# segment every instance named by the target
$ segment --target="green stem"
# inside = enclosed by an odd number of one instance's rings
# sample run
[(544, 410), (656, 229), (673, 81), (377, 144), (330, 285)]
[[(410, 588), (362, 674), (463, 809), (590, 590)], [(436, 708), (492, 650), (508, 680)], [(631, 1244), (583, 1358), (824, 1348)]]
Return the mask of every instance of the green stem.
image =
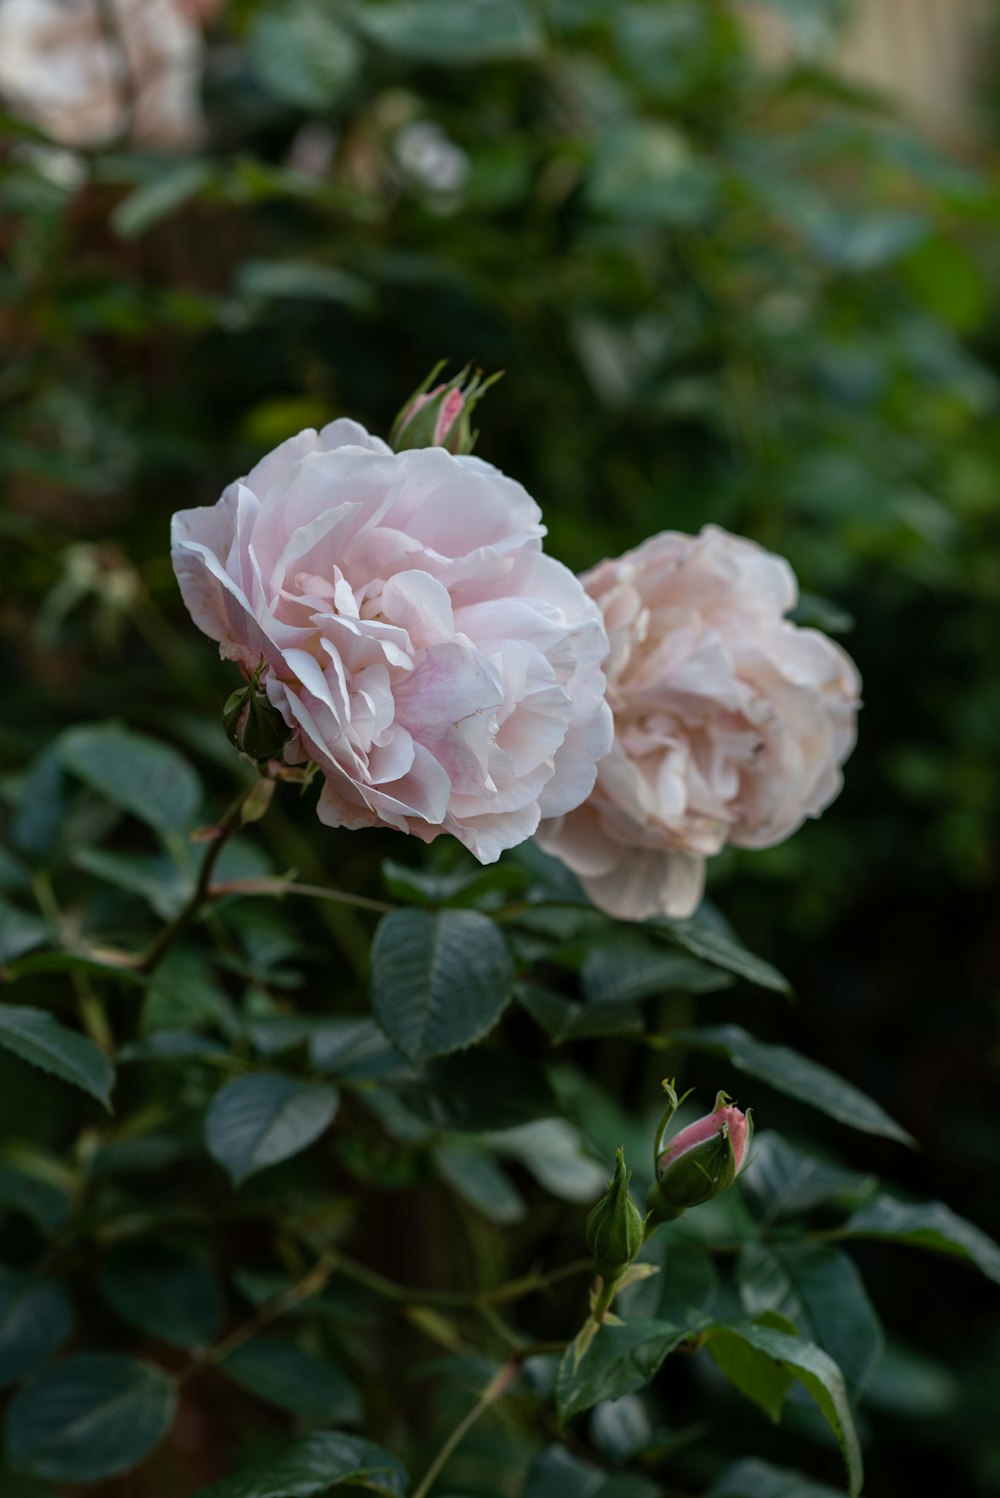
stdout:
[(490, 1381), (476, 1405), (466, 1415), (448, 1436), (410, 1498), (426, 1498), (437, 1478), (467, 1433), (483, 1414), (506, 1392), (517, 1377), (519, 1369), (519, 1359), (515, 1358), (504, 1364)]
[(601, 1288), (597, 1296), (591, 1315), (591, 1319), (599, 1324), (603, 1323), (605, 1317), (614, 1299), (618, 1286), (618, 1279), (601, 1280)]
[(242, 896), (271, 895), (280, 897), (289, 894), (322, 899), (363, 909), (384, 913), (392, 912), (398, 907), (383, 901), (324, 886), (289, 881), (279, 878), (246, 878), (231, 880), (213, 887), (212, 894), (215, 899), (231, 895)]
[(211, 885), (213, 873), (227, 841), (240, 825), (243, 805), (257, 784), (256, 779), (244, 788), (227, 810), (218, 824), (215, 837), (206, 850), (194, 890), (188, 900), (175, 918), (164, 926), (135, 967), (139, 973), (148, 974), (154, 971), (171, 947), (194, 924), (204, 907), (213, 897)]

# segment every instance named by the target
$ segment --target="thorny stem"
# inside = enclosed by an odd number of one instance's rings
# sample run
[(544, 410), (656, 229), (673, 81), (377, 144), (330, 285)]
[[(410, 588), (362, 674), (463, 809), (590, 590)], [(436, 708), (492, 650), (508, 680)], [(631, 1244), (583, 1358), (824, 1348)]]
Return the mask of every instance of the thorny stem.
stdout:
[(212, 876), (226, 842), (240, 824), (243, 805), (259, 782), (255, 780), (245, 787), (226, 811), (215, 829), (216, 834), (206, 850), (195, 887), (190, 897), (176, 917), (162, 928), (136, 966), (138, 973), (148, 974), (154, 971), (169, 950), (197, 919), (203, 907), (212, 897)]
[(467, 1433), (483, 1414), (507, 1391), (518, 1375), (521, 1358), (514, 1357), (502, 1366), (490, 1381), (476, 1405), (466, 1415), (448, 1436), (413, 1493), (411, 1498), (426, 1498), (437, 1478)]

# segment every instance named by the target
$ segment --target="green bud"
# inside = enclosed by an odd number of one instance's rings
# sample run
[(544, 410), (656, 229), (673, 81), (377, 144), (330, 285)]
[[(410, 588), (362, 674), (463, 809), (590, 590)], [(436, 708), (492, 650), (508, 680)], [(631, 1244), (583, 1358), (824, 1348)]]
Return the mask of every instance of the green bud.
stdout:
[(390, 444), (397, 451), (415, 448), (439, 446), (454, 454), (467, 454), (472, 452), (478, 434), (471, 429), (470, 416), (476, 404), (501, 375), (497, 374), (484, 379), (478, 370), (469, 378), (471, 367), (467, 366), (455, 377), (446, 383), (432, 384), (445, 364), (441, 361), (409, 399), (396, 417), (390, 435)]
[(260, 687), (261, 664), (248, 684), (232, 693), (224, 705), (222, 719), (226, 733), (237, 749), (254, 761), (265, 762), (280, 755), (291, 734), (288, 725)]
[[(647, 1197), (647, 1205), (657, 1221), (672, 1220), (688, 1209), (712, 1200), (730, 1187), (746, 1162), (752, 1131), (752, 1119), (731, 1103), (726, 1093), (719, 1092), (712, 1113), (682, 1130), (657, 1159), (657, 1181)], [(657, 1138), (657, 1149), (662, 1145), (662, 1125)]]
[(641, 1248), (644, 1240), (644, 1218), (628, 1191), (632, 1173), (626, 1171), (623, 1150), (619, 1148), (616, 1153), (615, 1173), (607, 1192), (591, 1211), (586, 1224), (586, 1240), (600, 1274), (606, 1281), (618, 1278)]

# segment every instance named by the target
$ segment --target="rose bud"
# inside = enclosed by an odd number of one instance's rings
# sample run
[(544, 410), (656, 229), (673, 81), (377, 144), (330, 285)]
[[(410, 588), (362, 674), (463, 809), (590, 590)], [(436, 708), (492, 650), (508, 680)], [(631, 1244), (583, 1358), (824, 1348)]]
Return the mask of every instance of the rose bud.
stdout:
[(752, 1133), (752, 1117), (732, 1104), (725, 1092), (718, 1092), (712, 1113), (681, 1130), (657, 1159), (657, 1183), (649, 1190), (648, 1205), (658, 1221), (667, 1221), (679, 1216), (687, 1209), (714, 1199), (731, 1185), (744, 1166)]
[(233, 692), (224, 705), (222, 716), (224, 729), (234, 746), (250, 759), (260, 763), (280, 757), (291, 735), (291, 731), (281, 714), (271, 703), (260, 685), (262, 662), (247, 685)]
[(620, 1147), (616, 1153), (615, 1173), (607, 1192), (591, 1211), (586, 1224), (586, 1240), (600, 1275), (607, 1281), (618, 1279), (642, 1246), (644, 1239), (644, 1218), (628, 1191), (632, 1173), (626, 1171), (623, 1151)]
[(499, 373), (483, 379), (479, 370), (468, 381), (469, 365), (451, 381), (428, 388), (443, 367), (443, 360), (434, 369), (397, 415), (390, 436), (390, 444), (397, 452), (412, 448), (441, 447), (456, 455), (472, 453), (479, 432), (471, 432), (469, 420), (473, 408), (491, 386), (501, 377)]

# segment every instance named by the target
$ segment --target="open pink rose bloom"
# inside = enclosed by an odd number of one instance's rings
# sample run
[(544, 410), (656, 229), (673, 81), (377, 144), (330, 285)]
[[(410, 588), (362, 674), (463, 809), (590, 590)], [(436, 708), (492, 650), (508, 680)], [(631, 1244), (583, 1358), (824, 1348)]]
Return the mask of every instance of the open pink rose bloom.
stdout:
[(855, 667), (842, 649), (817, 630), (797, 627), (783, 616), (797, 603), (796, 581), (787, 563), (751, 542), (707, 525), (698, 537), (663, 532), (616, 560), (603, 562), (582, 578), (603, 613), (612, 646), (607, 669), (609, 698), (615, 717), (615, 746), (600, 766), (597, 783), (586, 805), (542, 827), (537, 840), (577, 873), (594, 904), (621, 919), (691, 915), (702, 896), (706, 860), (727, 844), (763, 849), (786, 839), (807, 817), (819, 815), (841, 787), (840, 767), (853, 748), (860, 684)]
[(602, 667), (609, 648), (599, 609), (569, 570), (543, 553), (540, 510), (522, 487), (480, 459), (429, 448), (394, 453), (353, 421), (340, 420), (285, 441), (210, 507), (182, 511), (172, 518), (172, 558), (184, 599), (196, 623), (250, 676), (263, 660), (262, 684), (293, 736), (285, 752), (289, 762), (315, 761), (325, 777), (318, 815), (333, 827), (390, 826), (428, 841), (450, 832), (485, 863), (532, 835), (543, 817), (563, 816), (587, 798), (613, 734)]

